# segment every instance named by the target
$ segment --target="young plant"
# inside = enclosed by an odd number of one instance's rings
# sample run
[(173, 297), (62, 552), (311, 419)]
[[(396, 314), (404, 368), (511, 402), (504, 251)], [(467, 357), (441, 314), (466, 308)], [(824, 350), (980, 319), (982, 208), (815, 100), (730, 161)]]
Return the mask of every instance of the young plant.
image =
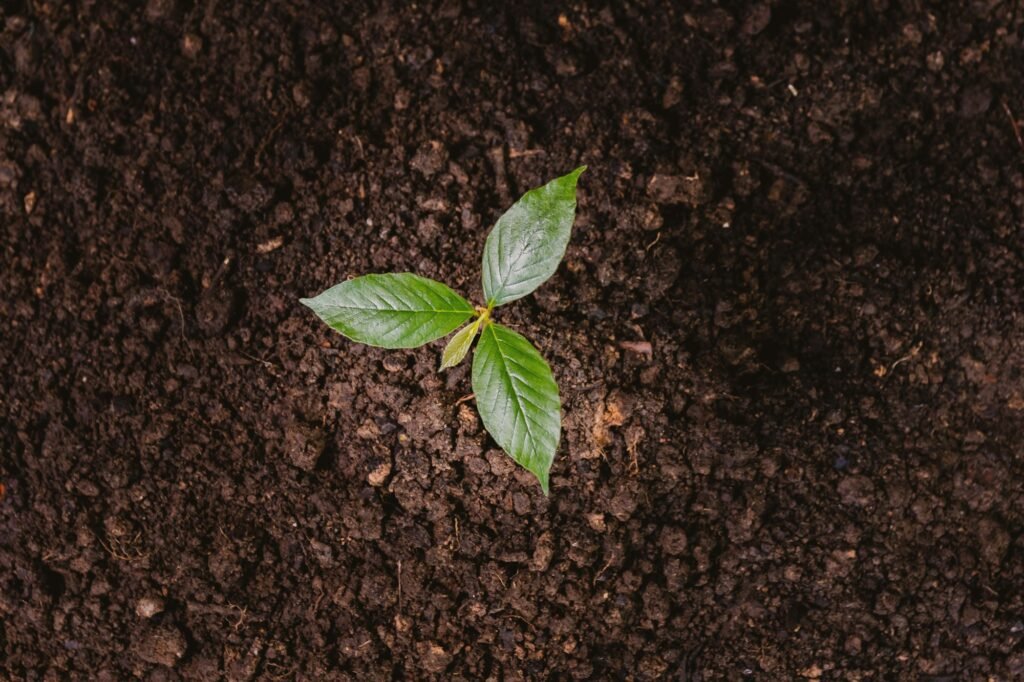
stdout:
[(482, 267), (483, 306), (475, 307), (446, 285), (411, 273), (365, 275), (339, 284), (310, 299), (300, 299), (327, 324), (353, 341), (385, 348), (415, 348), (445, 336), (469, 320), (450, 340), (442, 354), (441, 370), (457, 365), (467, 355), (478, 332), (480, 337), (473, 360), (472, 380), (477, 406), (486, 429), (505, 452), (537, 477), (545, 496), (549, 487), (549, 473), (560, 439), (561, 422), (559, 390), (548, 364), (525, 337), (491, 319), (494, 309), (528, 295), (554, 274), (565, 253), (575, 215), (577, 180), (586, 167), (581, 167), (523, 195), (497, 222), (485, 242)]

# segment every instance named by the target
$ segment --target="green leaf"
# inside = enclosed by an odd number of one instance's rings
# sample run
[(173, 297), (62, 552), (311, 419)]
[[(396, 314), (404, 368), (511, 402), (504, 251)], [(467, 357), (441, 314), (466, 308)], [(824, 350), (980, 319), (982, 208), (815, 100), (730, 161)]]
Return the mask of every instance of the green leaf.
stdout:
[(581, 166), (570, 173), (526, 193), (499, 219), (486, 240), (483, 261), (483, 292), (489, 307), (502, 305), (526, 296), (553, 275), (563, 257), (570, 238), (576, 205), (576, 187), (578, 178), (587, 166)]
[(475, 312), (470, 303), (444, 284), (410, 273), (371, 274), (340, 283), (311, 299), (299, 299), (331, 327), (352, 340), (374, 346), (389, 348), (409, 348), (418, 347), (448, 334), (468, 319)]
[(560, 401), (558, 389), (549, 366), (527, 339), (512, 330), (490, 322), (484, 327), (473, 361), (472, 382), (478, 409), (485, 427), (497, 443), (518, 463), (537, 476), (544, 494), (548, 494), (549, 472), (560, 438)]
[(441, 369), (442, 370), (456, 366), (465, 358), (472, 344), (474, 338), (481, 324), (482, 318), (479, 317), (471, 323), (467, 325), (453, 336), (443, 351)]

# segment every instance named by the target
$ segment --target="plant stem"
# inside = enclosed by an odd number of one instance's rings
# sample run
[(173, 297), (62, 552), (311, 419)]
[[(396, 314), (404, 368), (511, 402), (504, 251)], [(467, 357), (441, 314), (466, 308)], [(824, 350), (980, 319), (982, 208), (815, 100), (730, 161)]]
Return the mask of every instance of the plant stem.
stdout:
[(485, 326), (491, 322), (490, 316), (493, 306), (489, 306), (485, 308), (483, 307), (477, 307), (476, 310), (478, 314), (479, 319), (481, 328), (485, 327)]

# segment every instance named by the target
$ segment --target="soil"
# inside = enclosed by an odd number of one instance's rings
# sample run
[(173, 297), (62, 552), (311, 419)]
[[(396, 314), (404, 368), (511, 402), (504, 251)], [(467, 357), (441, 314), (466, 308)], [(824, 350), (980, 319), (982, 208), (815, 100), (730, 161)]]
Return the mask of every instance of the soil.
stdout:
[[(0, 28), (0, 652), (3, 679), (604, 680), (1022, 680), (1024, 672), (1024, 141), (1024, 10), (1019, 2), (886, 0), (575, 4), (458, 2), (369, 3), (148, 1), (133, 3), (5, 1)], [(441, 342), (410, 352), (359, 347), (330, 332), (296, 300), (363, 272), (416, 271), (479, 297), (479, 256), (488, 228), (519, 193), (586, 162), (576, 227), (564, 267), (533, 296), (501, 311), (501, 319), (536, 340), (561, 383), (565, 425), (549, 498), (493, 444), (475, 414), (467, 368), (437, 374)]]

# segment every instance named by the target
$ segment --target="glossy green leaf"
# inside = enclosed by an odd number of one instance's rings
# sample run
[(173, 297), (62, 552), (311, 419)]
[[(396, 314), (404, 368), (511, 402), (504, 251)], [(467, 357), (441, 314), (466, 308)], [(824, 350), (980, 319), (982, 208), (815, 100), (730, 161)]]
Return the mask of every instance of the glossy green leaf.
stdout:
[(441, 370), (453, 367), (457, 365), (464, 359), (472, 345), (473, 341), (480, 326), (482, 318), (477, 318), (454, 335), (444, 349), (442, 356)]
[(506, 304), (529, 294), (553, 275), (562, 259), (571, 235), (571, 229), (575, 215), (577, 180), (586, 167), (582, 166), (570, 173), (526, 193), (499, 219), (486, 240), (482, 272), (484, 296), (489, 307)]
[(350, 339), (369, 345), (387, 348), (409, 348), (418, 347), (448, 334), (468, 319), (475, 312), (470, 303), (444, 284), (410, 273), (371, 274), (340, 283), (311, 299), (301, 299), (302, 303), (310, 308), (327, 324)]
[(560, 440), (560, 401), (558, 388), (549, 366), (528, 340), (521, 335), (501, 325), (490, 323), (484, 327), (474, 357), (472, 372), (472, 383), (479, 412), (485, 427), (497, 443), (518, 463), (537, 476), (544, 493), (548, 493), (549, 471)]

